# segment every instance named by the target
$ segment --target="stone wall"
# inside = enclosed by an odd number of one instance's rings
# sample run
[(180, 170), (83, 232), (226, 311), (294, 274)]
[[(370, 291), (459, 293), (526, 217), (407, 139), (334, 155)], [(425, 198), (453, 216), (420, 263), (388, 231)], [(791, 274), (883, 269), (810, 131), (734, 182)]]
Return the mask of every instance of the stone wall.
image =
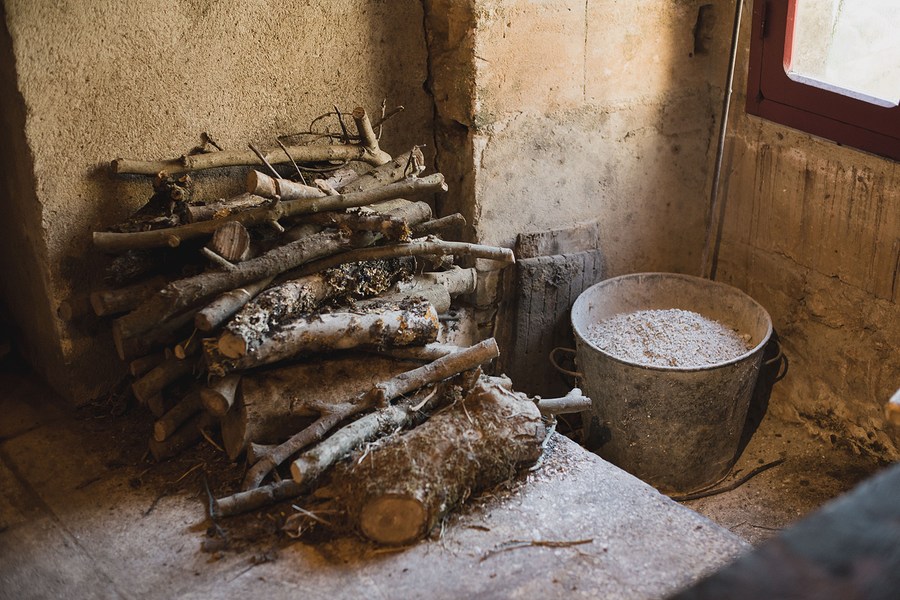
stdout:
[(551, 1), (426, 0), (426, 8), (435, 99), (439, 166), (457, 185), (446, 200), (446, 210), (462, 210), (473, 225), (471, 236), (483, 242), (512, 246), (518, 233), (561, 227), (584, 221), (599, 220), (610, 274), (651, 270), (698, 272), (708, 194), (709, 167), (726, 68), (733, 3), (706, 4), (696, 1), (555, 0)]
[(717, 278), (746, 290), (769, 310), (791, 363), (789, 374), (776, 388), (770, 407), (778, 416), (807, 423), (811, 430), (834, 443), (848, 443), (858, 450), (897, 459), (898, 431), (885, 424), (883, 405), (900, 384), (900, 268), (900, 174), (896, 162), (837, 145), (746, 114), (744, 108), (750, 33), (750, 1), (746, 5), (720, 194), (726, 210)]
[[(152, 190), (145, 179), (111, 179), (104, 165), (117, 156), (147, 159), (179, 156), (198, 144), (200, 132), (210, 132), (224, 148), (238, 149), (250, 142), (262, 147), (274, 146), (274, 136), (307, 129), (311, 120), (336, 104), (347, 111), (360, 104), (376, 115), (383, 99), (407, 109), (387, 124), (382, 144), (389, 153), (401, 153), (417, 143), (433, 148), (432, 101), (423, 88), (427, 75), (422, 5), (417, 0), (303, 2), (182, 0), (133, 3), (94, 1), (5, 0), (0, 48), (2, 99), (3, 202), (8, 216), (0, 223), (2, 294), (21, 332), (23, 347), (33, 363), (58, 391), (80, 402), (98, 394), (121, 367), (114, 356), (108, 326), (88, 315), (63, 323), (55, 311), (62, 300), (79, 299), (101, 284), (89, 233), (123, 219), (148, 198)], [(197, 176), (197, 198), (237, 191), (242, 181), (240, 170)]]

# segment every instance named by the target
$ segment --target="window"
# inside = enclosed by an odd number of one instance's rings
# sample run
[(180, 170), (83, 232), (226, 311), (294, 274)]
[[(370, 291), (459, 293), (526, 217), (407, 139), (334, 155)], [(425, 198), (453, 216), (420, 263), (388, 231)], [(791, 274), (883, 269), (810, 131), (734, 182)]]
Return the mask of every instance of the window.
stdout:
[(748, 112), (803, 131), (900, 161), (900, 21), (897, 0), (754, 0), (747, 105)]

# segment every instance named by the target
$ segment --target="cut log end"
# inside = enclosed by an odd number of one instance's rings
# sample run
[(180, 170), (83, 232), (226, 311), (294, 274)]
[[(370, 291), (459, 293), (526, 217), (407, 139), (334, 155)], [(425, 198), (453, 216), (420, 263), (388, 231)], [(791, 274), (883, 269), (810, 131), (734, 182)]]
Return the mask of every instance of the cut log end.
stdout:
[(204, 407), (210, 414), (221, 417), (227, 413), (231, 405), (228, 402), (227, 398), (218, 391), (214, 389), (203, 389), (201, 392), (201, 400)]
[(405, 545), (414, 542), (426, 534), (425, 528), (428, 522), (428, 516), (425, 506), (418, 500), (412, 497), (390, 494), (375, 498), (368, 502), (362, 507), (359, 517), (359, 524), (361, 532), (372, 541), (387, 545)]
[(245, 340), (241, 337), (225, 330), (218, 340), (218, 351), (224, 356), (228, 358), (235, 359), (242, 357), (247, 353), (247, 348)]
[(247, 175), (246, 184), (246, 192), (268, 198), (275, 198), (277, 194), (276, 182), (273, 178), (256, 170), (250, 170)]

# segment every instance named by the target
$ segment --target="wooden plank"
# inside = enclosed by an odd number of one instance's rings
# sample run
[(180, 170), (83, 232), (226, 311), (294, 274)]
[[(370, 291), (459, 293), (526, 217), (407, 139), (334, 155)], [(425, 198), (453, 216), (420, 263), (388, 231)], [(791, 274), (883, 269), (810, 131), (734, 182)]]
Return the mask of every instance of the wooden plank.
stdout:
[(599, 250), (600, 231), (598, 222), (590, 222), (576, 225), (561, 229), (519, 234), (514, 251), (517, 259), (535, 258), (536, 257), (575, 253), (592, 250)]
[(511, 339), (505, 352), (504, 369), (518, 389), (532, 395), (547, 397), (564, 395), (571, 386), (550, 365), (548, 357), (551, 350), (558, 346), (574, 347), (569, 317), (572, 304), (586, 288), (603, 278), (603, 260), (599, 249), (584, 252), (522, 259), (517, 262), (517, 284), (514, 294), (516, 307)]

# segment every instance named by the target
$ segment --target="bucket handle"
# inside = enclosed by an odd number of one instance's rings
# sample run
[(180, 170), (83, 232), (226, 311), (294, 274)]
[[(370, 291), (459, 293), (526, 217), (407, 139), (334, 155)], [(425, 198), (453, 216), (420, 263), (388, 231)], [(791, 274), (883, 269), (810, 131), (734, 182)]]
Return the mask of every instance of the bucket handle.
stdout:
[(784, 378), (787, 374), (789, 364), (787, 355), (784, 352), (779, 340), (773, 339), (772, 341), (775, 345), (777, 349), (777, 354), (772, 358), (767, 360), (762, 363), (766, 366), (778, 363), (778, 369), (773, 380), (773, 384), (778, 382)]
[(559, 365), (556, 359), (556, 353), (560, 351), (576, 355), (576, 350), (574, 349), (563, 347), (556, 347), (549, 353), (549, 359), (553, 367), (560, 372), (583, 380), (583, 373), (566, 369)]

